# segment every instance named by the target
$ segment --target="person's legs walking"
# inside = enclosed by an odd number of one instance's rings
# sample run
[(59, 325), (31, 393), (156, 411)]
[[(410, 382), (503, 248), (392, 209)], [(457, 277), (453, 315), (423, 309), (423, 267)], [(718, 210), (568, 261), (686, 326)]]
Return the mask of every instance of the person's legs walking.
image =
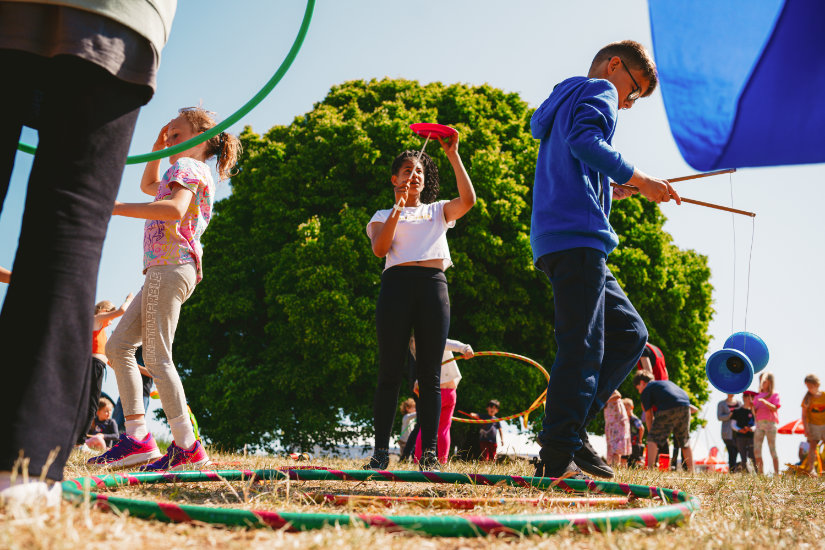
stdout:
[[(370, 461), (370, 466), (384, 468), (388, 459), (389, 441), (396, 410), (398, 398), (412, 327), (412, 301), (408, 287), (409, 283), (403, 268), (392, 268), (382, 273), (382, 283), (376, 307), (376, 326), (379, 356), (379, 366), (373, 411), (374, 415), (374, 458), (380, 458), (379, 462)], [(408, 445), (415, 442), (408, 440)]]
[(733, 472), (735, 469), (737, 464), (738, 450), (734, 439), (730, 439), (723, 440), (728, 453), (729, 465), (729, 472)]
[(441, 407), (441, 394), (440, 385), (441, 363), (449, 329), (450, 315), (448, 290), (444, 273), (437, 269), (417, 268), (414, 286), (414, 329), (416, 345), (416, 364), (419, 386), (419, 407), (417, 417), (421, 427), (420, 432), (422, 457), (428, 453), (437, 453), (438, 426)]
[(608, 268), (605, 279), (604, 354), (599, 374), (595, 396), (585, 422), (584, 427), (601, 412), (612, 393), (618, 388), (631, 372), (641, 357), (648, 338), (647, 329), (642, 319)]
[(441, 388), (441, 406), (438, 430), (438, 438), (437, 445), (439, 462), (446, 463), (449, 455), (451, 444), (451, 438), (450, 431), (452, 423), (452, 418), (456, 403), (456, 397), (457, 393), (455, 388)]
[[(175, 441), (178, 446), (184, 449), (190, 448), (195, 442), (194, 432), (189, 418), (184, 390), (172, 356), (172, 347), (182, 304), (194, 293), (196, 282), (196, 270), (194, 262), (178, 265), (151, 266), (147, 271), (142, 296), (144, 308), (143, 331), (143, 357), (146, 368), (152, 376)], [(135, 388), (136, 394), (133, 399), (142, 401), (142, 384)], [(141, 382), (139, 375), (136, 382)]]
[[(42, 94), (38, 121), (39, 143), (30, 177), (20, 239), (13, 269), (13, 278), (0, 314), (0, 348), (4, 353), (8, 383), (19, 390), (4, 400), (0, 414), (6, 421), (0, 431), (0, 470), (11, 469), (21, 449), (30, 460), (29, 472), (37, 477), (53, 449), (60, 449), (46, 476), (60, 481), (63, 467), (85, 417), (81, 410), (88, 391), (94, 299), (102, 247), (139, 109), (150, 97), (148, 88), (124, 83), (96, 65), (67, 55), (48, 59), (48, 70), (36, 74), (5, 74), (8, 84), (36, 76)], [(52, 396), (48, 401), (41, 398), (46, 387)]]
[(765, 435), (765, 431), (761, 425), (762, 421), (757, 421), (754, 431), (753, 444), (753, 451), (757, 473), (764, 473), (764, 466), (762, 458), (762, 448)]
[(581, 444), (579, 433), (594, 399), (604, 352), (604, 309), (606, 269), (604, 254), (594, 249), (579, 248), (546, 255), (539, 259), (538, 265), (548, 277), (553, 288), (555, 312), (555, 337), (558, 348), (548, 384), (545, 415), (539, 437), (542, 446), (571, 457)]

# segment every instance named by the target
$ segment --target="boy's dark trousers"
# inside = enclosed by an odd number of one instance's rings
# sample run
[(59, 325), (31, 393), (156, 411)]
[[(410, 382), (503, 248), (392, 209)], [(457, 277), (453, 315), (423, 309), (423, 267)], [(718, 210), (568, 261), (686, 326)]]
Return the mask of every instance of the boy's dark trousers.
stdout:
[(632, 370), (641, 356), (648, 335), (645, 325), (607, 267), (605, 253), (591, 248), (576, 248), (543, 255), (536, 264), (547, 275), (553, 288), (555, 315), (555, 337), (558, 348), (548, 384), (545, 414), (539, 440), (542, 445), (572, 455), (582, 444), (579, 433), (603, 408), (607, 400)]
[(752, 433), (747, 435), (742, 435), (735, 432), (734, 437), (741, 461), (740, 464), (745, 471), (749, 471), (748, 462), (749, 458), (754, 472), (756, 470), (756, 466), (754, 450), (754, 439)]
[(38, 129), (38, 148), (29, 177), (26, 203), (11, 281), (0, 314), (0, 346), (2, 375), (11, 391), (0, 402), (0, 470), (11, 470), (21, 451), (29, 460), (29, 475), (38, 477), (52, 450), (59, 449), (46, 477), (62, 481), (65, 461), (84, 426), (90, 385), (91, 347), (96, 286), (102, 248), (140, 106), (151, 98), (151, 88), (123, 82), (97, 65), (69, 55), (45, 58), (19, 51), (0, 49), (3, 83), (0, 87), (0, 205), (7, 192), (22, 126)]
[(105, 375), (106, 364), (96, 357), (92, 357), (90, 370), (91, 376), (89, 391), (86, 404), (86, 419), (82, 425), (82, 429), (78, 437), (77, 444), (82, 445), (89, 434), (97, 413), (99, 406), (99, 402), (102, 392), (102, 385)]

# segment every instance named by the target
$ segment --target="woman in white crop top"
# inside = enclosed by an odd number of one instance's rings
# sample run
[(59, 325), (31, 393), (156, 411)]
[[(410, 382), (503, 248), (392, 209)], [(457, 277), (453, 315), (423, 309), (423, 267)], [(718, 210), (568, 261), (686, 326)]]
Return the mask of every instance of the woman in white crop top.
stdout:
[(441, 407), (440, 366), (449, 328), (449, 299), (444, 271), (452, 264), (445, 232), (475, 204), (476, 194), (458, 152), (459, 137), (457, 133), (447, 140), (438, 139), (455, 173), (459, 196), (449, 201), (436, 201), (439, 188), (439, 175), (436, 165), (425, 152), (418, 161), (418, 151), (405, 151), (393, 161), (391, 181), (396, 196), (392, 208), (377, 211), (366, 227), (375, 255), (386, 259), (376, 311), (376, 324), (379, 349), (379, 372), (374, 404), (375, 447), (367, 469), (385, 469), (389, 461), (389, 444), (410, 336), (415, 331), (417, 346), (416, 361), (420, 392), (418, 415), (423, 450), (420, 465), (422, 469), (436, 469), (439, 465), (437, 457), (437, 432)]

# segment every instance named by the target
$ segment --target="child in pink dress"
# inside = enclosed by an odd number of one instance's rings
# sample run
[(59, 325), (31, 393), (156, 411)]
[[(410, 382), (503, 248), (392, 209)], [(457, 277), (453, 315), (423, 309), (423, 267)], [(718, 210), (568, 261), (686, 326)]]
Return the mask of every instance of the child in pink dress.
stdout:
[(605, 435), (607, 443), (607, 455), (608, 463), (613, 466), (620, 464), (622, 456), (631, 455), (632, 449), (630, 434), (630, 425), (628, 413), (622, 401), (622, 397), (619, 391), (615, 390), (607, 402), (604, 408), (605, 424)]

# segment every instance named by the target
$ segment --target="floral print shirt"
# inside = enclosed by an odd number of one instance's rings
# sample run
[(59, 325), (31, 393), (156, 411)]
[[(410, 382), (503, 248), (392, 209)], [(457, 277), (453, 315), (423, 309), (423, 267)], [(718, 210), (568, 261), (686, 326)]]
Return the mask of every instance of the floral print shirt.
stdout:
[(214, 199), (214, 183), (210, 168), (204, 163), (192, 158), (185, 157), (180, 159), (166, 171), (159, 185), (155, 201), (167, 199), (172, 193), (170, 187), (172, 183), (177, 183), (193, 193), (194, 197), (182, 219), (178, 220), (146, 220), (144, 232), (144, 272), (152, 266), (195, 263), (197, 272), (197, 282), (201, 281), (203, 276), (202, 261), (203, 251), (200, 239), (211, 218)]

